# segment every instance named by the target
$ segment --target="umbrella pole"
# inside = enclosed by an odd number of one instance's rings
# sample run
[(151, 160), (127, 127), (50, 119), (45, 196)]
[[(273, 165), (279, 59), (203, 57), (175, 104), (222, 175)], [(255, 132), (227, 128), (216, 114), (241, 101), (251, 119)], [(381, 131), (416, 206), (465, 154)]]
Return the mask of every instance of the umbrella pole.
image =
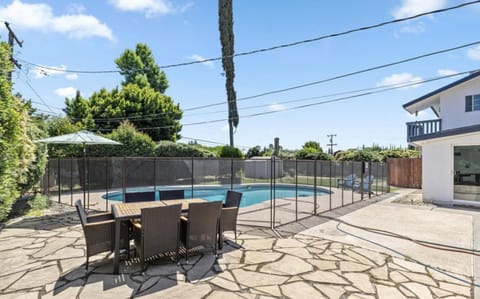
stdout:
[(86, 174), (87, 176), (86, 169), (86, 145), (87, 144), (83, 143), (83, 166), (84, 170), (83, 185), (83, 205), (85, 210), (87, 210), (86, 201)]

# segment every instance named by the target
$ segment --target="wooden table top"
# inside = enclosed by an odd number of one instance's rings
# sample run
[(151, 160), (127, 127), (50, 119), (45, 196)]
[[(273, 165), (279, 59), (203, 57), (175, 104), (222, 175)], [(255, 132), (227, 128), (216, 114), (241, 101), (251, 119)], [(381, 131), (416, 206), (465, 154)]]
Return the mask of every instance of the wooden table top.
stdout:
[(200, 198), (193, 198), (189, 199), (179, 199), (159, 201), (142, 202), (122, 203), (112, 204), (112, 210), (115, 218), (122, 219), (136, 218), (141, 216), (141, 209), (143, 208), (161, 206), (178, 204), (182, 204), (182, 210), (184, 211), (188, 210), (189, 204), (194, 203), (204, 202), (207, 200)]

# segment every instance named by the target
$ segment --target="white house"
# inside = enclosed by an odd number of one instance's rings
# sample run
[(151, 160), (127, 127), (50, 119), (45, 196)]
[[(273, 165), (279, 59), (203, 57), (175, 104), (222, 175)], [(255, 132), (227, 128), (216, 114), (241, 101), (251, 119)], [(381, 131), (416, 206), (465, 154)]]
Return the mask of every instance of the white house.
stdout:
[(409, 102), (403, 105), (404, 109), (413, 114), (426, 109), (431, 109), (438, 118), (433, 120), (411, 122), (407, 124), (407, 138), (409, 143), (421, 148), (422, 154), (422, 191), (424, 201), (447, 205), (480, 205), (480, 72), (475, 72), (463, 78)]

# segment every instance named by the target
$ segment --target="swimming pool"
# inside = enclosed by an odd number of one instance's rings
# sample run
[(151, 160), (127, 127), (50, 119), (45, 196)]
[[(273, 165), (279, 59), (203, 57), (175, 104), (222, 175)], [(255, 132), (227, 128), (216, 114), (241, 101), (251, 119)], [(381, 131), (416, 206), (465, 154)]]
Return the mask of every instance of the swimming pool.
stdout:
[[(240, 207), (245, 207), (260, 203), (265, 201), (270, 200), (270, 185), (247, 185), (243, 186), (237, 186), (232, 190), (243, 193)], [(185, 187), (185, 198), (190, 198), (194, 197), (199, 198), (203, 198), (209, 201), (219, 201), (225, 199), (228, 188), (221, 186), (203, 186), (199, 187), (195, 187), (193, 191), (193, 197), (191, 187)], [(299, 198), (304, 197), (314, 196), (314, 191), (313, 187), (303, 186), (299, 186), (297, 190), (294, 185), (276, 185), (275, 192), (275, 198), (295, 198), (296, 194)], [(108, 200), (119, 201), (123, 201), (123, 194), (120, 192), (112, 192), (102, 197), (104, 198), (108, 198)], [(143, 188), (128, 188), (127, 192), (153, 191), (153, 187), (145, 187)], [(158, 190), (181, 189), (177, 187), (156, 188), (156, 200), (160, 200)], [(317, 187), (317, 196), (329, 194), (330, 191)]]

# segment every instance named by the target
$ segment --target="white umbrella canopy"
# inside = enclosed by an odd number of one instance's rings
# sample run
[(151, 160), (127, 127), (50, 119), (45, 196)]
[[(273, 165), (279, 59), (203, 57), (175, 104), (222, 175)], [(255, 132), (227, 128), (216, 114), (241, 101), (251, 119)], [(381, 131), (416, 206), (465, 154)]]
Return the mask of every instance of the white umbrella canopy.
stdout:
[(78, 132), (57, 136), (41, 139), (34, 141), (37, 142), (51, 144), (79, 144), (83, 145), (84, 170), (83, 195), (83, 204), (86, 209), (85, 187), (86, 179), (85, 156), (86, 158), (86, 145), (97, 145), (101, 144), (110, 145), (121, 145), (122, 143), (100, 136), (95, 134), (89, 131), (83, 130)]
[(56, 144), (72, 144), (93, 145), (100, 144), (117, 145), (121, 145), (121, 143), (101, 136), (95, 134), (85, 130), (83, 130), (78, 132), (57, 136), (42, 139), (35, 141), (38, 142)]

